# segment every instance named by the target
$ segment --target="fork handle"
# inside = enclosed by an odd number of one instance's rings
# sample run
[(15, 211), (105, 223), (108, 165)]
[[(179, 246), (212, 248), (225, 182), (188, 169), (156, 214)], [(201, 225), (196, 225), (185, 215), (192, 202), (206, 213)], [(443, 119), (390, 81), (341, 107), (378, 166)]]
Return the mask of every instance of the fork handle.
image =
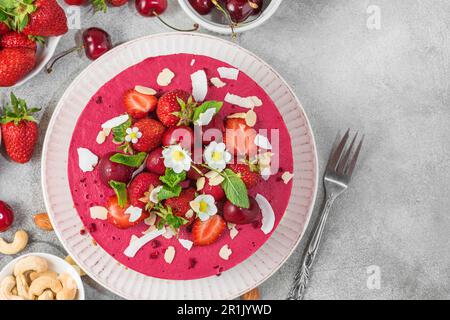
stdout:
[(306, 250), (303, 257), (301, 266), (296, 273), (292, 286), (288, 295), (288, 300), (302, 300), (304, 296), (308, 282), (310, 277), (311, 269), (315, 259), (323, 233), (324, 228), (331, 208), (334, 201), (337, 197), (332, 193), (327, 197), (318, 221), (314, 229), (312, 238), (310, 239)]

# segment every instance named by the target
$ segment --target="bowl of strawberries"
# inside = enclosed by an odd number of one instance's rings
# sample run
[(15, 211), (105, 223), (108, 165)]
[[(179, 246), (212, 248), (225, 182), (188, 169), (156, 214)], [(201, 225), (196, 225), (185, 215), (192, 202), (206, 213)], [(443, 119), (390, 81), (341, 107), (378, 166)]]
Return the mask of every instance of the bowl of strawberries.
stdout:
[(61, 36), (68, 31), (67, 19), (64, 11), (55, 0), (28, 0), (24, 1), (0, 1), (0, 87), (7, 87), (18, 86), (23, 84), (38, 74), (53, 55)]

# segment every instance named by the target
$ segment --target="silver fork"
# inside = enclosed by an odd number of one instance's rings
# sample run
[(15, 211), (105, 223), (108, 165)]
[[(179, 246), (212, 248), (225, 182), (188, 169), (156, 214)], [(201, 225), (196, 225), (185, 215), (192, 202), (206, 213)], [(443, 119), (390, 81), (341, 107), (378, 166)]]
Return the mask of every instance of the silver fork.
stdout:
[(350, 134), (350, 128), (341, 139), (338, 133), (328, 161), (324, 177), (325, 196), (323, 208), (312, 234), (303, 257), (301, 266), (296, 273), (293, 283), (288, 296), (288, 300), (299, 300), (303, 299), (310, 276), (312, 266), (316, 256), (323, 233), (326, 222), (332, 205), (337, 197), (343, 193), (347, 188), (354, 170), (362, 145), (364, 139), (363, 135), (355, 151), (354, 148), (358, 133), (355, 134), (348, 147), (347, 144)]

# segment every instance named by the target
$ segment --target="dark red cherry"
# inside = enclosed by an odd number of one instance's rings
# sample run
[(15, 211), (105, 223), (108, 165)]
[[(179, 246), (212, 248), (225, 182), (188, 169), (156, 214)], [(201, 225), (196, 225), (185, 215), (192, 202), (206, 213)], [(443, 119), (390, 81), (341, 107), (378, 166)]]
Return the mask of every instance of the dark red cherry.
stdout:
[(248, 209), (240, 208), (236, 206), (227, 200), (224, 205), (223, 210), (223, 216), (226, 221), (231, 223), (240, 224), (246, 224), (254, 222), (260, 216), (261, 210), (255, 199), (253, 197), (249, 197), (250, 202), (250, 206)]
[(87, 57), (92, 60), (95, 60), (108, 51), (112, 48), (111, 40), (109, 34), (105, 31), (99, 28), (94, 27), (88, 29), (84, 31), (82, 36), (83, 40), (83, 46)]
[(167, 8), (167, 0), (137, 0), (135, 1), (135, 5), (137, 12), (143, 16), (149, 17), (162, 14)]
[(10, 228), (14, 220), (14, 215), (13, 211), (10, 206), (6, 203), (0, 200), (0, 232), (6, 231), (6, 230)]
[(201, 15), (205, 15), (209, 14), (214, 6), (214, 5), (211, 0), (189, 0), (189, 2), (194, 9), (195, 10)]
[(131, 179), (135, 168), (130, 167), (125, 165), (113, 162), (109, 159), (117, 152), (111, 152), (104, 155), (100, 160), (98, 166), (101, 181), (107, 186), (109, 186), (109, 182), (112, 180), (119, 182), (128, 183)]
[(230, 15), (232, 20), (236, 23), (244, 22), (249, 17), (250, 17), (259, 6), (257, 5), (256, 1), (246, 0), (226, 0), (226, 8)]

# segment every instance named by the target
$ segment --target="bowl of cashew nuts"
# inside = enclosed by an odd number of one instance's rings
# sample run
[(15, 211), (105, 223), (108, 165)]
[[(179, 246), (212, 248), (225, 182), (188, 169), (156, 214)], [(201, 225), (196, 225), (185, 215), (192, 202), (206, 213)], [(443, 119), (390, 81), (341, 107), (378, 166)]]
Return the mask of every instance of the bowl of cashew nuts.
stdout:
[(84, 300), (85, 296), (83, 284), (81, 279), (76, 269), (64, 260), (51, 254), (41, 253), (29, 253), (16, 258), (6, 265), (0, 273), (0, 300)]

